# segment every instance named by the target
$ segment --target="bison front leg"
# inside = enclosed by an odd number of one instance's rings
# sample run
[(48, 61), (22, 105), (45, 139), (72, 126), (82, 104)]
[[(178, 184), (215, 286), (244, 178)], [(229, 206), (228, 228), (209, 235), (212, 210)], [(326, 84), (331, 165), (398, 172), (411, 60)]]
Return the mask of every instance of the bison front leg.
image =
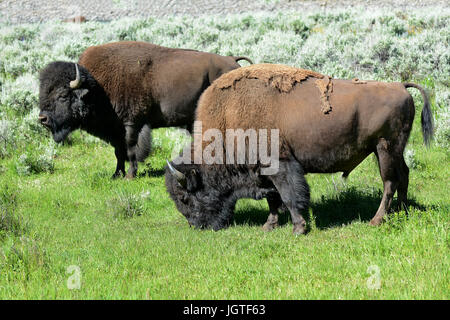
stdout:
[(125, 177), (128, 179), (132, 179), (136, 176), (138, 167), (137, 157), (136, 155), (137, 145), (139, 130), (137, 130), (135, 126), (129, 125), (127, 125), (125, 129), (126, 131), (125, 139), (126, 143), (127, 152), (127, 156), (129, 163), (129, 169)]
[(274, 229), (279, 226), (278, 221), (278, 211), (282, 204), (282, 202), (281, 198), (279, 194), (271, 194), (267, 196), (267, 200), (269, 207), (269, 214), (268, 218), (266, 222), (263, 226), (263, 230), (269, 232), (267, 231), (271, 231)]
[(278, 173), (269, 177), (278, 191), (284, 204), (286, 205), (290, 212), (293, 225), (293, 233), (297, 235), (306, 233), (306, 222), (302, 215), (302, 213), (307, 211), (309, 204), (310, 196), (309, 187), (304, 176), (303, 171), (299, 163), (293, 159), (288, 161), (280, 161)]
[(115, 150), (115, 154), (117, 161), (117, 163), (115, 172), (112, 177), (113, 178), (123, 177), (125, 174), (125, 163), (127, 155), (126, 148), (127, 147), (116, 147)]

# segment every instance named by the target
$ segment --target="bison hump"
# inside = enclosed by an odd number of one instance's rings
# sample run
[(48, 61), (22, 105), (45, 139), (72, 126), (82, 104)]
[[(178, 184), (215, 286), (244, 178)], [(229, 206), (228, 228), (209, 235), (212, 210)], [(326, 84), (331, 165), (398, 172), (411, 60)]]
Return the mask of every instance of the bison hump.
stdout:
[(264, 82), (266, 86), (271, 86), (283, 93), (291, 91), (295, 84), (300, 82), (310, 77), (321, 79), (325, 77), (325, 76), (319, 73), (309, 70), (282, 65), (272, 64), (256, 64), (253, 65), (236, 69), (223, 75), (214, 82), (215, 86), (220, 89), (235, 88), (236, 84), (243, 79), (258, 79)]

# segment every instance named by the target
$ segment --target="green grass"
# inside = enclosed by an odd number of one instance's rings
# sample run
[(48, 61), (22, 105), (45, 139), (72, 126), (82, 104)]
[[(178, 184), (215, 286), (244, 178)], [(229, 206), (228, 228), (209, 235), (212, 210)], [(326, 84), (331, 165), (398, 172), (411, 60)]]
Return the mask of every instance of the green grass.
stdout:
[[(189, 227), (166, 193), (161, 168), (167, 153), (160, 149), (140, 170), (146, 174), (132, 181), (110, 179), (116, 165), (112, 148), (102, 143), (76, 143), (79, 133), (75, 133), (74, 144), (61, 148), (55, 162), (54, 173), (18, 177), (10, 160), (0, 162), (6, 169), (0, 177), (0, 183), (5, 189), (2, 204), (15, 208), (15, 215), (21, 218), (25, 229), (6, 233), (0, 257), (1, 274), (0, 285), (0, 298), (125, 299), (408, 299), (449, 299), (449, 217), (450, 203), (448, 197), (449, 178), (448, 153), (433, 147), (429, 151), (422, 147), (417, 118), (412, 138), (417, 160), (422, 169), (411, 169), (409, 195), (412, 200), (408, 215), (403, 212), (393, 213), (381, 227), (370, 227), (367, 223), (378, 207), (381, 194), (381, 180), (373, 157), (367, 158), (350, 176), (345, 185), (338, 175), (308, 175), (312, 196), (309, 223), (311, 231), (305, 236), (292, 236), (290, 219), (283, 214), (282, 226), (273, 232), (265, 233), (260, 229), (268, 210), (265, 201), (239, 200), (234, 223), (230, 228), (218, 232), (197, 230)], [(71, 275), (66, 269), (73, 264), (81, 269), (81, 289), (69, 290), (66, 283)], [(369, 289), (366, 284), (372, 274), (368, 268), (374, 265), (379, 267), (381, 283), (380, 289)]]
[[(436, 10), (424, 12), (371, 12), (345, 11), (309, 14), (279, 12), (194, 18), (124, 19), (107, 23), (90, 22), (77, 26), (56, 22), (25, 25), (0, 24), (0, 238), (0, 299), (392, 299), (449, 299), (450, 153), (450, 90), (449, 48), (450, 14)], [(172, 150), (180, 148), (182, 139), (174, 129), (160, 129), (153, 133), (154, 153), (139, 170), (141, 175), (133, 181), (110, 179), (116, 167), (113, 148), (82, 132), (75, 132), (65, 146), (56, 146), (44, 128), (37, 123), (38, 107), (38, 70), (54, 59), (74, 61), (87, 46), (118, 40), (142, 40), (166, 46), (190, 48), (227, 55), (247, 55), (256, 62), (282, 63), (315, 70), (335, 77), (417, 82), (429, 89), (438, 132), (435, 144), (428, 150), (424, 148), (420, 130), (420, 113), (423, 104), (418, 90), (410, 90), (416, 105), (416, 117), (406, 154), (410, 164), (409, 211), (393, 212), (381, 227), (369, 227), (368, 222), (377, 210), (381, 197), (382, 184), (374, 157), (370, 156), (351, 173), (345, 184), (338, 175), (307, 175), (313, 197), (308, 218), (310, 232), (305, 236), (294, 236), (288, 214), (281, 215), (281, 228), (266, 234), (260, 228), (267, 218), (268, 207), (265, 201), (240, 200), (237, 205), (234, 222), (230, 228), (216, 232), (192, 229), (175, 207), (164, 188), (163, 167)], [(69, 289), (78, 270), (81, 276), (80, 289)], [(379, 289), (371, 289), (370, 284), (380, 282)]]

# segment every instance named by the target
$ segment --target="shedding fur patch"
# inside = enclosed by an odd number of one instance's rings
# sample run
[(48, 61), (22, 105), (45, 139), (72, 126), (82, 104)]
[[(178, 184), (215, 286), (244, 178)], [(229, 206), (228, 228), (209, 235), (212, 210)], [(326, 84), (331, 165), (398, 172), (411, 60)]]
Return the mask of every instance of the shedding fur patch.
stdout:
[(368, 81), (364, 81), (357, 78), (353, 78), (352, 81), (353, 84), (366, 84), (367, 82)]
[(321, 109), (323, 113), (328, 114), (332, 109), (331, 105), (329, 101), (329, 97), (333, 90), (333, 84), (331, 78), (327, 76), (325, 76), (321, 79), (319, 79), (315, 81), (315, 83), (320, 92), (321, 96), (322, 109)]
[(151, 129), (148, 125), (144, 125), (139, 133), (136, 148), (136, 159), (140, 162), (144, 162), (146, 158), (147, 158), (151, 151), (151, 142), (152, 144), (151, 135)]
[(258, 64), (236, 69), (223, 75), (213, 83), (217, 88), (224, 89), (231, 88), (235, 89), (236, 83), (245, 78), (248, 79), (258, 79), (264, 82), (266, 86), (271, 86), (277, 89), (282, 93), (287, 93), (292, 90), (295, 84), (305, 80), (310, 77), (317, 78), (315, 83), (320, 92), (321, 96), (322, 110), (325, 114), (331, 112), (331, 106), (329, 102), (329, 97), (333, 87), (331, 77), (309, 70), (282, 65), (272, 64)]

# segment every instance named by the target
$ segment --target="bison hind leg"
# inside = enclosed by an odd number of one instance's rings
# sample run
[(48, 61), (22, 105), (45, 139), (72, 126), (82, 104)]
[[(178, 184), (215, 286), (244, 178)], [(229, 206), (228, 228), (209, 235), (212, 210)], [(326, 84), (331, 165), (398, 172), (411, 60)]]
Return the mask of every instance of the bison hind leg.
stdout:
[(142, 128), (137, 127), (131, 124), (125, 126), (125, 139), (127, 151), (127, 158), (129, 162), (129, 169), (125, 177), (125, 178), (129, 179), (133, 179), (136, 175), (138, 167), (137, 152), (137, 145), (140, 132)]
[(286, 161), (280, 161), (278, 173), (269, 177), (278, 191), (282, 201), (290, 211), (293, 224), (293, 233), (297, 235), (306, 233), (306, 222), (302, 215), (303, 212), (308, 211), (310, 196), (309, 187), (304, 176), (303, 170), (299, 163), (295, 160), (291, 159)]
[(125, 138), (127, 153), (127, 158), (130, 164), (129, 169), (125, 177), (129, 179), (133, 179), (136, 176), (138, 167), (138, 161), (143, 162), (149, 154), (151, 149), (151, 130), (150, 126), (146, 124), (142, 127), (136, 126), (132, 123), (125, 126)]
[(397, 191), (398, 195), (399, 206), (406, 205), (407, 191), (409, 180), (409, 170), (403, 157), (403, 152), (405, 143), (397, 144), (393, 144), (382, 138), (377, 145), (377, 148), (375, 153), (378, 160), (379, 168), (384, 188), (382, 199), (379, 207), (375, 215), (370, 222), (371, 225), (377, 225), (381, 224), (385, 215), (389, 212), (395, 192)]
[(402, 155), (401, 160), (399, 163), (399, 168), (398, 168), (400, 176), (400, 179), (397, 191), (398, 197), (398, 210), (402, 210), (403, 208), (406, 212), (407, 210), (407, 191), (409, 183), (409, 169)]
[(151, 129), (149, 125), (145, 124), (142, 128), (139, 133), (135, 151), (136, 153), (136, 157), (137, 161), (142, 162), (146, 161), (145, 160), (149, 155), (151, 151), (152, 142), (151, 133)]

